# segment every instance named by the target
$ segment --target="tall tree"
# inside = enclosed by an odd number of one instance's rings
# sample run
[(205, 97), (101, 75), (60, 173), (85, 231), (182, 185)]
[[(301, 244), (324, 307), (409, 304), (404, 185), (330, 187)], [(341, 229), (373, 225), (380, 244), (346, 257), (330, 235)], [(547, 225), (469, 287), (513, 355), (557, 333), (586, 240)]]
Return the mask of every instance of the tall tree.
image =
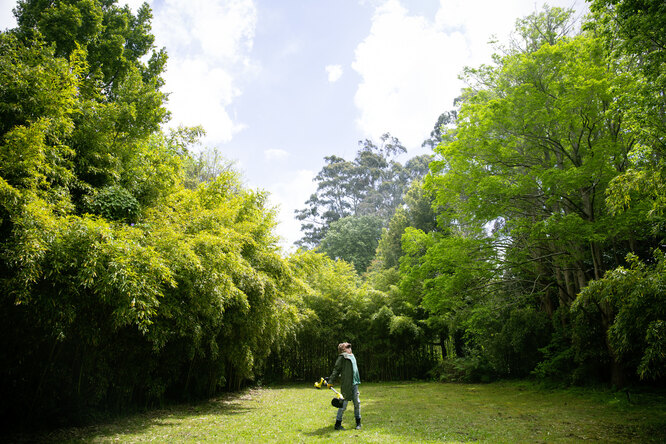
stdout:
[(431, 189), (426, 190), (422, 181), (414, 181), (404, 196), (405, 206), (398, 208), (382, 233), (377, 250), (377, 257), (383, 268), (398, 267), (400, 258), (404, 253), (402, 249), (402, 239), (407, 226), (428, 233), (438, 230), (437, 221), (437, 216), (433, 208), (434, 200), (434, 194)]
[(417, 162), (411, 164), (412, 168), (406, 170), (399, 162), (395, 161), (395, 157), (406, 152), (399, 140), (385, 133), (380, 139), (379, 145), (368, 139), (359, 142), (360, 148), (354, 160), (349, 161), (337, 156), (329, 156), (325, 158), (326, 164), (314, 179), (318, 184), (316, 192), (306, 202), (307, 207), (296, 211), (296, 218), (302, 221), (303, 238), (296, 244), (305, 247), (316, 247), (324, 237), (331, 223), (341, 218), (349, 216), (377, 215), (387, 220), (401, 201), (406, 182), (410, 176), (417, 175), (423, 170), (422, 165)]
[[(431, 136), (422, 143), (422, 147), (429, 147), (433, 149), (440, 143), (441, 143), (443, 135), (452, 128), (455, 123), (457, 116), (457, 110), (453, 110), (442, 113), (439, 117), (430, 135)], [(454, 105), (459, 102), (460, 98), (458, 98), (454, 101)]]
[(74, 130), (66, 142), (76, 153), (74, 163), (77, 176), (75, 199), (78, 204), (95, 194), (94, 188), (117, 186), (125, 164), (131, 161), (137, 150), (136, 144), (158, 130), (169, 116), (165, 108), (166, 96), (160, 89), (163, 84), (162, 75), (167, 58), (165, 50), (156, 51), (153, 45), (154, 37), (151, 33), (152, 12), (146, 3), (134, 15), (128, 6), (118, 7), (115, 0), (66, 0), (55, 2), (40, 0), (21, 0), (15, 10), (18, 26), (13, 32), (29, 45), (35, 39), (54, 44), (54, 56), (68, 58), (79, 53), (78, 69), (80, 82), (77, 111), (73, 116)]
[(364, 215), (366, 216), (350, 216), (342, 218), (332, 223), (320, 245), (320, 251), (327, 253), (332, 259), (342, 259), (354, 265), (358, 273), (364, 273), (374, 257), (381, 234), (383, 220), (377, 216)]
[(645, 210), (656, 232), (665, 230), (666, 212), (666, 146), (666, 78), (663, 67), (666, 62), (666, 39), (664, 31), (666, 27), (666, 5), (660, 0), (596, 0), (591, 2), (592, 20), (585, 26), (600, 35), (615, 68), (631, 79), (626, 88), (616, 90), (614, 106), (623, 110), (625, 114), (625, 127), (629, 128), (636, 139), (636, 147), (629, 159), (630, 168), (613, 181), (607, 203), (618, 213), (647, 201), (651, 203)]
[[(466, 70), (470, 87), (464, 91), (457, 127), (436, 150), (440, 157), (432, 165), (434, 174), (427, 179), (436, 194), (438, 202), (462, 233), (483, 230), (501, 259), (501, 266), (495, 268), (495, 281), (502, 283), (508, 295), (526, 293), (538, 296), (543, 310), (552, 314), (558, 306), (566, 311), (578, 293), (592, 280), (601, 278), (607, 270), (622, 264), (625, 253), (632, 250), (643, 256), (653, 240), (636, 214), (612, 216), (603, 202), (610, 182), (628, 169), (630, 154), (635, 145), (635, 137), (624, 125), (624, 110), (613, 107), (615, 91), (628, 87), (629, 78), (620, 74), (608, 64), (600, 40), (589, 34), (556, 40), (533, 37), (542, 34), (541, 23), (567, 23), (560, 9), (552, 8), (527, 21), (536, 27), (533, 31), (521, 30), (528, 45), (496, 59), (497, 65)], [(598, 315), (599, 330), (605, 332), (614, 315), (613, 307), (605, 306)], [(564, 35), (563, 31), (546, 33), (546, 37)], [(613, 364), (614, 377), (619, 377), (620, 368)]]
[(296, 218), (302, 221), (301, 228), (303, 236), (296, 244), (308, 248), (316, 247), (325, 236), (331, 223), (348, 216), (376, 216), (383, 220), (385, 225), (399, 206), (403, 204), (403, 195), (414, 180), (420, 179), (427, 173), (431, 155), (421, 155), (410, 159), (403, 165), (397, 160), (397, 156), (404, 154), (406, 150), (399, 140), (385, 133), (380, 139), (379, 145), (368, 139), (359, 142), (360, 148), (354, 160), (349, 161), (337, 156), (329, 156), (325, 158), (326, 164), (314, 179), (318, 184), (317, 190), (306, 202), (306, 208), (296, 211)]
[[(627, 79), (623, 87), (614, 89), (615, 97), (610, 109), (623, 111), (623, 130), (636, 140), (627, 160), (627, 168), (612, 180), (607, 191), (606, 204), (615, 218), (631, 221), (637, 227), (630, 233), (631, 253), (627, 255), (628, 266), (622, 264), (594, 281), (580, 293), (574, 304), (575, 322), (574, 328), (587, 324), (597, 316), (603, 320), (601, 332), (614, 366), (619, 368), (614, 373), (614, 383), (621, 386), (625, 381), (623, 377), (658, 380), (664, 376), (659, 369), (663, 364), (663, 351), (666, 347), (666, 338), (663, 333), (663, 295), (656, 288), (663, 279), (663, 241), (666, 231), (666, 132), (666, 76), (664, 70), (666, 59), (666, 3), (656, 0), (596, 0), (591, 2), (592, 20), (585, 26), (600, 36), (612, 67)], [(638, 249), (640, 234), (651, 233), (655, 241)], [(577, 355), (584, 354), (588, 337), (577, 343)], [(654, 248), (654, 256), (646, 251)]]

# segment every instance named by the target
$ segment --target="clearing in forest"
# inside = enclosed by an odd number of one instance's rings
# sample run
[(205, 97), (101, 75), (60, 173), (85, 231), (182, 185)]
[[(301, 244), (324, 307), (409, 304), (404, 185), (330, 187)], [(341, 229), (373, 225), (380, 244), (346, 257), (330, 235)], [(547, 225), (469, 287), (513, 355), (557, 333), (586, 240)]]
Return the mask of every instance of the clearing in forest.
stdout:
[(504, 382), (489, 384), (448, 384), (429, 382), (393, 382), (389, 383), (362, 383), (361, 390), (363, 429), (354, 431), (353, 406), (349, 406), (344, 418), (345, 431), (334, 431), (333, 426), (336, 409), (329, 404), (334, 392), (315, 389), (309, 384), (254, 388), (199, 404), (179, 405), (125, 417), (106, 423), (80, 428), (63, 429), (40, 435), (12, 436), (14, 442), (175, 442), (190, 443), (271, 442), (366, 442), (387, 443), (443, 442), (450, 443), (477, 442), (499, 443), (528, 442), (666, 442), (666, 397), (662, 394), (632, 393), (630, 403), (625, 392), (598, 391), (590, 389), (543, 389), (526, 382)]

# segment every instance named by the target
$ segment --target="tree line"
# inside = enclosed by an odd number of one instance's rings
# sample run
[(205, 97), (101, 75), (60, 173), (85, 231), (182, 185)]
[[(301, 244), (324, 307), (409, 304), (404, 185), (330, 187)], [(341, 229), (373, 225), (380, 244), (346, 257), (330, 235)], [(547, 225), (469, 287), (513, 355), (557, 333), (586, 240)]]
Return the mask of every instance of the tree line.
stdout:
[(255, 381), (310, 380), (328, 372), (338, 341), (352, 342), (366, 380), (429, 378), (463, 381), (532, 376), (572, 383), (663, 384), (666, 356), (664, 226), (665, 199), (664, 34), (666, 7), (661, 1), (595, 0), (581, 32), (572, 32), (572, 11), (552, 7), (518, 20), (513, 40), (498, 50), (492, 64), (464, 70), (467, 85), (453, 109), (442, 114), (425, 146), (433, 147), (433, 154), (405, 160), (406, 148), (392, 135), (362, 142), (353, 161), (330, 155), (316, 178), (318, 189), (296, 214), (303, 226), (299, 251), (286, 256), (277, 245), (274, 210), (266, 204), (267, 194), (245, 188), (237, 172), (215, 151), (197, 149), (202, 128), (161, 129), (169, 119), (162, 79), (168, 53), (153, 46), (150, 8), (145, 4), (135, 13), (111, 0), (20, 1), (15, 9), (18, 26), (0, 34), (0, 413), (14, 425), (82, 420), (99, 411), (117, 411), (209, 396)]
[[(369, 319), (375, 320), (385, 314), (414, 331), (409, 347), (438, 346), (443, 358), (428, 374), (446, 380), (491, 380), (496, 378), (534, 376), (570, 383), (609, 382), (619, 387), (637, 382), (663, 383), (665, 358), (664, 223), (664, 43), (666, 8), (661, 1), (594, 1), (581, 31), (575, 31), (573, 10), (545, 7), (542, 11), (518, 20), (511, 41), (498, 48), (492, 64), (466, 68), (462, 75), (467, 85), (451, 110), (441, 115), (426, 146), (434, 147), (428, 170), (401, 177), (393, 171), (411, 170), (391, 160), (387, 149), (382, 162), (364, 163), (369, 143), (363, 144), (354, 162), (331, 157), (316, 178), (318, 189), (297, 216), (304, 221), (302, 245), (312, 245), (333, 258), (353, 262), (366, 284), (390, 297)], [(372, 207), (372, 197), (390, 189), (399, 190), (400, 199), (390, 199), (388, 193), (379, 202), (397, 202), (389, 208)], [(381, 140), (390, 147), (401, 146), (387, 135)], [(386, 178), (378, 186), (366, 176)], [(348, 199), (347, 207), (338, 204), (340, 195)], [(392, 329), (382, 334), (397, 341)]]

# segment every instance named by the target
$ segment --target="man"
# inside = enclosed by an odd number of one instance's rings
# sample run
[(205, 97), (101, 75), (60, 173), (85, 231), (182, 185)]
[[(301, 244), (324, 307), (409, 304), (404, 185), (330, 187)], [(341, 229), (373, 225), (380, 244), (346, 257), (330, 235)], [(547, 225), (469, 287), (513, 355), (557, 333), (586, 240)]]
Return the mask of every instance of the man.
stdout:
[(349, 399), (354, 403), (354, 413), (356, 421), (356, 429), (361, 429), (360, 401), (358, 387), (361, 382), (359, 373), (355, 357), (352, 352), (351, 343), (344, 342), (338, 345), (338, 351), (339, 355), (337, 359), (332, 374), (326, 379), (328, 384), (332, 384), (339, 375), (341, 382), (341, 392), (344, 398), (342, 406), (338, 409), (335, 426), (335, 430), (345, 430), (341, 424)]

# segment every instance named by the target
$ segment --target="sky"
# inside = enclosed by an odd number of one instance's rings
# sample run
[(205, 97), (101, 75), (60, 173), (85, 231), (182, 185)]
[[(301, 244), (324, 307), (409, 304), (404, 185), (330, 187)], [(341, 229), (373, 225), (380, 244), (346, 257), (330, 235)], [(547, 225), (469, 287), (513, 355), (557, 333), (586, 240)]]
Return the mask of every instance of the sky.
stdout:
[[(149, 0), (156, 48), (165, 47), (169, 56), (164, 90), (170, 93), (168, 107), (173, 115), (167, 127), (202, 125), (207, 133), (201, 144), (234, 162), (248, 187), (268, 191), (271, 203), (278, 209), (277, 233), (286, 252), (300, 236), (300, 224), (293, 215), (317, 189), (313, 178), (324, 165), (324, 156), (337, 155), (352, 161), (362, 139), (378, 140), (386, 131), (401, 140), (411, 157), (428, 152), (420, 145), (428, 137), (441, 113), (453, 109), (453, 101), (465, 86), (459, 78), (464, 67), (491, 63), (492, 39), (507, 44), (517, 19), (542, 9), (543, 1), (527, 0)], [(16, 26), (12, 12), (16, 0), (0, 0), (0, 30)], [(571, 7), (579, 18), (588, 10), (584, 0), (549, 0), (549, 6)], [(117, 0), (136, 11), (143, 0)]]

